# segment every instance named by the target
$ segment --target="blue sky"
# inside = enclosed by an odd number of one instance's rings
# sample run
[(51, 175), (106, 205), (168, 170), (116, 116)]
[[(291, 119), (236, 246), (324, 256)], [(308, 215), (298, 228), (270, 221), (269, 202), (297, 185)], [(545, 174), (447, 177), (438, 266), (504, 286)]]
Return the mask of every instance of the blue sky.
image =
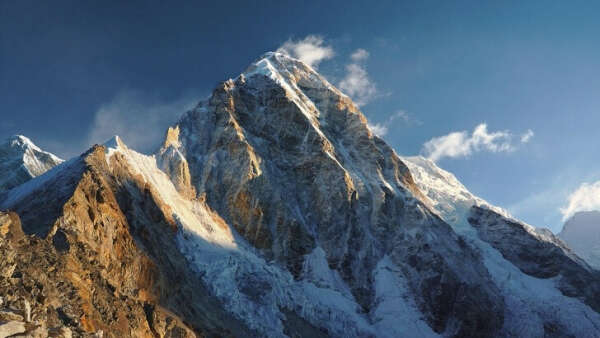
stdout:
[[(467, 1), (311, 2), (286, 1), (232, 2), (156, 2), (0, 1), (0, 137), (24, 133), (45, 149), (64, 157), (73, 156), (112, 134), (121, 134), (126, 142), (143, 151), (152, 150), (167, 124), (173, 122), (188, 107), (208, 94), (218, 82), (237, 75), (263, 52), (307, 41), (328, 51), (318, 64), (318, 70), (333, 83), (353, 93), (371, 124), (387, 127), (384, 137), (401, 155), (432, 154), (433, 146), (444, 146), (435, 154), (437, 164), (455, 174), (470, 190), (493, 203), (507, 208), (516, 216), (533, 225), (560, 230), (563, 216), (578, 210), (600, 208), (600, 149), (598, 139), (600, 120), (600, 33), (600, 3), (569, 1)], [(476, 127), (485, 123), (488, 132), (472, 134)], [(521, 141), (531, 131), (533, 136)]]

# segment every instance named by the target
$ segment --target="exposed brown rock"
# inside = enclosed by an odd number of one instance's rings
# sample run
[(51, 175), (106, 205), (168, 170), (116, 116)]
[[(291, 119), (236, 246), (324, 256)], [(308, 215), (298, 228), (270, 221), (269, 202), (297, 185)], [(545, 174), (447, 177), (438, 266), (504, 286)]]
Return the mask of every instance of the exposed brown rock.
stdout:
[[(201, 282), (187, 268), (185, 259), (177, 250), (174, 237), (176, 226), (169, 209), (142, 179), (132, 174), (126, 163), (117, 156), (113, 160), (114, 174), (107, 164), (104, 147), (96, 147), (83, 156), (70, 175), (59, 175), (49, 186), (67, 186), (59, 200), (50, 193), (39, 192), (16, 208), (28, 216), (30, 236), (24, 233), (17, 213), (0, 213), (0, 258), (0, 294), (7, 308), (19, 308), (19, 316), (26, 317), (23, 299), (31, 304), (33, 323), (42, 323), (57, 337), (62, 327), (68, 328), (76, 336), (91, 336), (101, 331), (104, 337), (186, 337), (204, 336), (204, 332), (226, 336), (229, 330), (244, 330), (232, 319), (226, 320), (227, 316), (216, 301), (202, 295)], [(56, 216), (39, 220), (33, 216), (33, 208), (45, 204), (50, 207), (39, 217)], [(196, 302), (181, 301), (195, 298)], [(192, 324), (193, 330), (184, 321)]]

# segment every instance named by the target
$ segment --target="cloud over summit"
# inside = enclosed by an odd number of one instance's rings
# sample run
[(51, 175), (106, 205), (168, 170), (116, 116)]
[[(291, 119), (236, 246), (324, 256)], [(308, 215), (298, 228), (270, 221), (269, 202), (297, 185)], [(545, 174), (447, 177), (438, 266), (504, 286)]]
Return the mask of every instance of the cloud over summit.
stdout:
[(316, 35), (309, 35), (301, 40), (294, 40), (290, 39), (285, 42), (277, 51), (291, 56), (298, 59), (315, 69), (321, 61), (332, 58), (335, 54), (333, 49), (330, 45), (325, 45), (323, 37)]

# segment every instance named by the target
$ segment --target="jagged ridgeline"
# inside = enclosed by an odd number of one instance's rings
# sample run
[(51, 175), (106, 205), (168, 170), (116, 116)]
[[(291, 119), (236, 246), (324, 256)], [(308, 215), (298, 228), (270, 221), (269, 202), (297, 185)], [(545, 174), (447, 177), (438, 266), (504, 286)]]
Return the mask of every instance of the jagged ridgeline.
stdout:
[[(220, 84), (209, 97), (168, 129), (163, 146), (153, 155), (138, 154), (117, 137), (66, 162), (55, 161), (29, 177), (20, 174), (0, 191), (0, 249), (0, 320), (9, 321), (13, 332), (79, 336), (146, 337), (234, 336), (239, 337), (417, 337), (455, 336), (591, 337), (600, 335), (600, 276), (556, 237), (513, 219), (507, 212), (472, 195), (455, 177), (422, 157), (403, 158), (372, 132), (355, 104), (306, 64), (279, 53), (267, 53), (237, 78)], [(5, 173), (27, 164), (12, 150), (0, 151), (13, 161)], [(13, 150), (18, 142), (7, 143)]]

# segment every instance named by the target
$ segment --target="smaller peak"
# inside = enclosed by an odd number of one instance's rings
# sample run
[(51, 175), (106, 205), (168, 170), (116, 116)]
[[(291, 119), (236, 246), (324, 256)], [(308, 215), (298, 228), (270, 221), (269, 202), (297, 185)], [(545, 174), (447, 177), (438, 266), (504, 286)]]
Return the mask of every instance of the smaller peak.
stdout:
[(163, 148), (167, 148), (170, 146), (174, 146), (172, 147), (178, 148), (182, 145), (181, 144), (179, 140), (180, 129), (178, 124), (177, 126), (168, 128), (163, 146)]
[(118, 135), (116, 135), (114, 136), (102, 144), (108, 149), (118, 149), (127, 148), (125, 144)]
[(18, 134), (13, 136), (12, 136), (7, 139), (7, 144), (11, 147), (19, 147), (24, 149), (29, 148), (31, 148), (38, 151), (41, 151), (29, 138), (23, 135)]
[(25, 143), (32, 143), (32, 141), (27, 137), (23, 135), (18, 134), (13, 136), (9, 139), (19, 141)]

